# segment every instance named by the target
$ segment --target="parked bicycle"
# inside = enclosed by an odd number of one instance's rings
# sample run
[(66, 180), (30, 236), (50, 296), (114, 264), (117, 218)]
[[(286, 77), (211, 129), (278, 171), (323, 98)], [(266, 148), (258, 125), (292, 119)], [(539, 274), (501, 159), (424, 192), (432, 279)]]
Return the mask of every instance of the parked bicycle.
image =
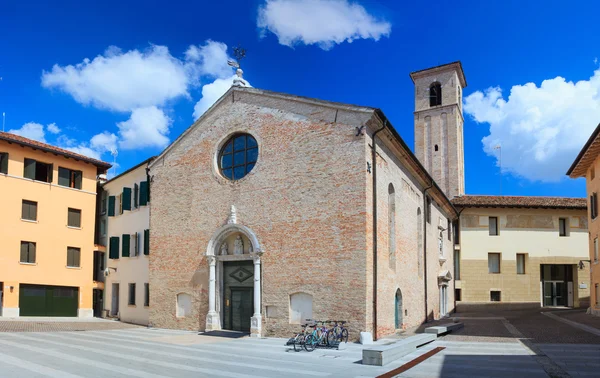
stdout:
[(293, 337), (289, 339), (286, 345), (293, 345), (294, 349), (296, 352), (300, 351), (304, 348), (305, 342), (307, 335), (311, 334), (312, 333), (309, 329), (313, 327), (307, 323), (308, 324), (302, 324), (301, 326), (302, 328), (300, 332)]
[(333, 321), (334, 325), (332, 329), (328, 331), (327, 338), (328, 336), (327, 343), (330, 346), (334, 346), (342, 342), (348, 342), (348, 329), (345, 327), (346, 321)]
[(327, 335), (329, 331), (327, 327), (325, 326), (323, 321), (321, 321), (316, 323), (312, 333), (306, 336), (304, 346), (305, 350), (309, 352), (313, 351), (318, 346), (327, 346), (327, 339), (328, 341)]

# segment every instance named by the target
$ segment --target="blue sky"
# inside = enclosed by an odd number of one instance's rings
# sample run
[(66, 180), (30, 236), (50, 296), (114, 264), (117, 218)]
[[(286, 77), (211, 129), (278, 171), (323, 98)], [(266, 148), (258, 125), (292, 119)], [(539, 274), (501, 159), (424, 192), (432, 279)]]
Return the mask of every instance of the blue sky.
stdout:
[[(409, 72), (457, 60), (462, 61), (469, 87), (465, 88), (465, 145), (466, 189), (468, 194), (499, 194), (501, 178), (503, 195), (533, 195), (585, 196), (584, 181), (567, 179), (563, 174), (600, 120), (600, 82), (597, 16), (600, 12), (599, 2), (517, 1), (488, 2), (466, 1), (404, 4), (398, 1), (294, 0), (264, 0), (213, 2), (146, 1), (60, 2), (6, 0), (0, 4), (0, 111), (6, 112), (6, 130), (18, 130), (25, 135), (112, 161), (109, 149), (118, 148), (117, 173), (160, 151), (181, 133), (229, 84), (233, 72), (224, 63), (232, 47), (240, 43), (249, 51), (243, 63), (245, 78), (255, 87), (330, 100), (382, 108), (409, 146), (413, 146), (414, 91)], [(500, 177), (496, 151), (491, 147), (502, 144), (504, 170)]]

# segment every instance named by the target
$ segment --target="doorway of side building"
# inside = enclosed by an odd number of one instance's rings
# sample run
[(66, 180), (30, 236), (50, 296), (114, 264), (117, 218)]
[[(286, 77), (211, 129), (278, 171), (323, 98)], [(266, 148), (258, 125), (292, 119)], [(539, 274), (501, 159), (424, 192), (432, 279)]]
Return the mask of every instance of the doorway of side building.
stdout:
[(93, 309), (94, 317), (100, 317), (102, 316), (103, 298), (103, 290), (99, 289), (93, 289)]
[(119, 310), (119, 283), (113, 283), (112, 286), (112, 293), (111, 310), (110, 314), (113, 318), (114, 317), (118, 316)]
[(253, 315), (254, 309), (253, 297), (254, 281), (253, 265), (252, 261), (229, 261), (223, 263), (224, 303), (224, 318), (223, 329), (244, 332), (250, 332), (251, 324), (251, 319)]
[(541, 274), (542, 305), (545, 307), (569, 307), (573, 306), (573, 266), (564, 264), (542, 264), (540, 268)]
[(395, 329), (402, 329), (403, 319), (403, 311), (402, 294), (400, 289), (397, 289), (395, 296)]
[(79, 288), (75, 287), (49, 286), (37, 285), (21, 284), (19, 290), (19, 304), (20, 316), (39, 316), (62, 317), (75, 317), (78, 315), (79, 293)]

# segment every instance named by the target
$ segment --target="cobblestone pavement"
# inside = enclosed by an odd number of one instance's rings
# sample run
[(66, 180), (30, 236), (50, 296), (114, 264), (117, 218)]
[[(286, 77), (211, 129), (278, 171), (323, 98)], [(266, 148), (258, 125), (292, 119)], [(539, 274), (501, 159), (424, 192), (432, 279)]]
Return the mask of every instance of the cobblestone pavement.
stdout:
[(0, 320), (0, 332), (48, 332), (71, 331), (111, 330), (116, 329), (139, 328), (140, 326), (109, 320), (99, 319), (82, 320), (76, 319), (39, 319), (32, 318), (25, 320)]
[(595, 315), (586, 314), (585, 310), (568, 310), (564, 311), (551, 312), (554, 314), (563, 318), (598, 329), (600, 331), (600, 316), (593, 316)]

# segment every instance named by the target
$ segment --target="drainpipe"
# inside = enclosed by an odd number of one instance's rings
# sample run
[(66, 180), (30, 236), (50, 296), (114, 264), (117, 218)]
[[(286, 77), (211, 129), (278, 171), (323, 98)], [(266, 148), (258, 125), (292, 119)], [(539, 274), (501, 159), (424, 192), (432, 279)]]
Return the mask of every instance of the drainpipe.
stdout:
[[(460, 243), (460, 216), (465, 207), (463, 207), (459, 212), (458, 210), (457, 218), (457, 222), (458, 232), (457, 232), (459, 240), (459, 245)], [(455, 248), (454, 238), (453, 237), (452, 250), (453, 254), (452, 256), (453, 260), (454, 260)], [(454, 313), (456, 313), (456, 294), (454, 297)], [(456, 282), (456, 277), (454, 274), (454, 282)], [(456, 286), (454, 283), (454, 287), (456, 291)], [(454, 265), (455, 260), (453, 261), (453, 267)], [(460, 264), (460, 259), (458, 263)], [(456, 228), (455, 226), (453, 230)]]
[(425, 323), (429, 322), (428, 321), (428, 300), (427, 269), (427, 227), (428, 219), (431, 219), (429, 208), (427, 205), (427, 197), (426, 195), (427, 191), (433, 187), (433, 181), (428, 187), (424, 189), (423, 193), (424, 209), (423, 214), (424, 212), (425, 218), (423, 224), (424, 229), (423, 234), (423, 242), (424, 264), (424, 283), (425, 305)]
[(387, 119), (381, 128), (375, 131), (372, 136), (372, 170), (373, 174), (372, 189), (373, 215), (373, 339), (377, 341), (377, 254), (378, 249), (377, 240), (377, 174), (376, 151), (375, 136), (381, 131), (385, 129), (387, 123)]

